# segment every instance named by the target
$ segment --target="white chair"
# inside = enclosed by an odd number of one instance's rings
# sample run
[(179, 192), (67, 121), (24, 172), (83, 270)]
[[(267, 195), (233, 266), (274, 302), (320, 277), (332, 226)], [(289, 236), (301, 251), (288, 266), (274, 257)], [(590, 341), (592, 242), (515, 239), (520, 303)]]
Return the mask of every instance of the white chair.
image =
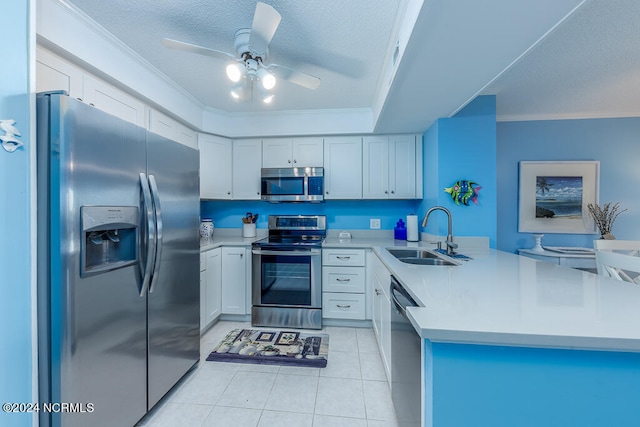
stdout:
[(640, 255), (640, 241), (636, 240), (611, 240), (599, 239), (594, 241), (594, 249), (603, 251), (623, 253), (629, 255), (637, 256)]
[(599, 275), (633, 283), (640, 284), (640, 257), (606, 250), (596, 250), (595, 253), (597, 270)]

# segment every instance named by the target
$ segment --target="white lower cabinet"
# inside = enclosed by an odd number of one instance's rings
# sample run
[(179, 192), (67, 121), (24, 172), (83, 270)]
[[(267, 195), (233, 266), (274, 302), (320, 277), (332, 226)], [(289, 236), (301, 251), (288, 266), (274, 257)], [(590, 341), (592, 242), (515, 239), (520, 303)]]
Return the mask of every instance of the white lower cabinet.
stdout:
[(245, 315), (247, 311), (247, 249), (244, 247), (222, 247), (222, 272), (221, 276), (222, 284), (222, 314), (230, 314)]
[(372, 322), (374, 331), (387, 377), (388, 381), (391, 382), (391, 310), (390, 289), (391, 275), (379, 259), (375, 255), (370, 258), (371, 265), (370, 267), (373, 292)]
[(323, 249), (322, 254), (323, 261), (322, 278), (323, 296), (322, 300), (323, 312), (323, 318), (362, 320), (366, 319), (366, 303), (365, 290), (366, 262), (364, 249)]
[(221, 313), (221, 268), (222, 264), (220, 247), (201, 253), (200, 291), (200, 319), (201, 331), (207, 328), (212, 322), (218, 318)]

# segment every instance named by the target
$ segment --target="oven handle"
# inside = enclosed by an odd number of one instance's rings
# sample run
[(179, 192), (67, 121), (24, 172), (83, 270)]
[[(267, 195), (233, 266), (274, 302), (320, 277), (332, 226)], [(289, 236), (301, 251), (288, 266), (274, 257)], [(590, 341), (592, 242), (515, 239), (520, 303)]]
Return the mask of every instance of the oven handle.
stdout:
[(322, 254), (320, 250), (296, 251), (291, 251), (287, 250), (283, 251), (273, 251), (265, 250), (253, 249), (251, 254), (260, 255), (275, 255), (298, 256), (318, 256)]

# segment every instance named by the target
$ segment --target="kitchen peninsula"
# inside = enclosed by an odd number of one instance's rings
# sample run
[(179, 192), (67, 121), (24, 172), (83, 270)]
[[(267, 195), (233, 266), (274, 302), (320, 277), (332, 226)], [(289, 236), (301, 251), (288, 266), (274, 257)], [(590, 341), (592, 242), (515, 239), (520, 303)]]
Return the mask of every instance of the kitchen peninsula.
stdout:
[(422, 339), (422, 426), (452, 426), (638, 426), (640, 417), (635, 409), (640, 393), (640, 286), (616, 281), (578, 270), (559, 266), (495, 250), (465, 251), (473, 259), (458, 266), (414, 266), (398, 261), (382, 247), (373, 247), (374, 251), (389, 270), (422, 307), (408, 308), (409, 319)]

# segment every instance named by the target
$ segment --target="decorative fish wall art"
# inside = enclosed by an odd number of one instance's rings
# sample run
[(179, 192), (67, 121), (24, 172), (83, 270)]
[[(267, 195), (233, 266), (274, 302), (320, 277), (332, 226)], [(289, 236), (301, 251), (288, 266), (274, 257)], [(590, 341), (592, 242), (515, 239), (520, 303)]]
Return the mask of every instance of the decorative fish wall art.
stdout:
[(466, 206), (469, 206), (469, 201), (470, 201), (477, 205), (478, 203), (478, 195), (479, 191), (482, 187), (478, 183), (471, 181), (464, 180), (460, 180), (455, 183), (452, 187), (448, 187), (443, 190), (450, 194), (452, 198), (456, 205), (460, 205), (461, 203)]

